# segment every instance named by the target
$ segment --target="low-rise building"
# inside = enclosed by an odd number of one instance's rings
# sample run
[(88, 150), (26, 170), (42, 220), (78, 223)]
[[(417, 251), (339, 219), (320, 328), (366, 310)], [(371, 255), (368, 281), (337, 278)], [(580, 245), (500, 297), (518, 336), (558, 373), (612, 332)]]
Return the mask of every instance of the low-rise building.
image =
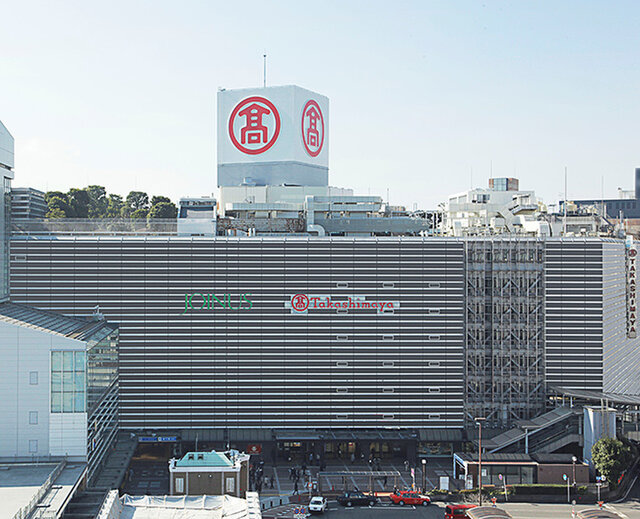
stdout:
[[(587, 463), (573, 461), (574, 457), (570, 454), (546, 454), (538, 453), (534, 454), (514, 453), (483, 453), (482, 458), (482, 485), (545, 484), (566, 484), (565, 475), (573, 483), (586, 485), (589, 481), (589, 467)], [(468, 482), (467, 487), (478, 487), (478, 479), (479, 459), (477, 453), (454, 453), (454, 478), (462, 479)]]
[(249, 455), (240, 453), (232, 450), (225, 453), (213, 451), (209, 452), (189, 452), (180, 459), (171, 459), (169, 463), (170, 481), (170, 495), (221, 495), (225, 494), (245, 498), (249, 487)]
[(114, 439), (118, 429), (118, 327), (108, 323), (98, 312), (90, 319), (74, 318), (8, 302), (0, 304), (0, 413), (2, 417), (2, 433), (0, 437), (0, 462), (17, 461), (24, 462), (61, 459), (87, 463), (86, 479), (91, 480)]
[(11, 192), (11, 216), (13, 219), (44, 218), (48, 210), (47, 204), (45, 200), (45, 193), (37, 189), (25, 187), (12, 187)]

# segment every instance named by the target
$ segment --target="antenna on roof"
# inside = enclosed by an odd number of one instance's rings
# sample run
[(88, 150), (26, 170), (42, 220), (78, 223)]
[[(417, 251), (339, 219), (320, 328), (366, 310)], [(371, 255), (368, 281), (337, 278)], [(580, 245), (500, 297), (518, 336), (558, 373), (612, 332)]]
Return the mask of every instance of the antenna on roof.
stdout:
[(266, 89), (267, 71), (267, 57), (266, 53), (264, 54), (263, 55), (263, 87), (265, 87)]
[(565, 165), (564, 186), (564, 201), (563, 230), (563, 236), (566, 236), (567, 228), (567, 173), (567, 168)]

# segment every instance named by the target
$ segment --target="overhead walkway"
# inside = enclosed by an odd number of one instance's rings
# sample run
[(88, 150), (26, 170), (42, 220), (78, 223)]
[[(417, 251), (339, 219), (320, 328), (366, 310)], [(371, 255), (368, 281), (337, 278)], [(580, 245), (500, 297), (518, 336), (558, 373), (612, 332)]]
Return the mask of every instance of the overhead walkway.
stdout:
[(490, 439), (483, 441), (483, 447), (488, 453), (509, 452), (514, 449), (518, 450), (519, 443), (523, 442), (525, 452), (552, 452), (570, 443), (579, 442), (581, 438), (579, 427), (579, 419), (582, 410), (566, 407), (558, 407), (531, 420), (521, 421), (517, 427), (500, 434)]

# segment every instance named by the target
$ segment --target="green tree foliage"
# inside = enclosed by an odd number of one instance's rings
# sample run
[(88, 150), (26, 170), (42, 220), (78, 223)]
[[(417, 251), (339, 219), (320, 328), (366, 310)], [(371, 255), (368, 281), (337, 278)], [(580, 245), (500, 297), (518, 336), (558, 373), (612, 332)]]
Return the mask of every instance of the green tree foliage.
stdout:
[(109, 194), (108, 196), (106, 209), (104, 217), (109, 218), (118, 218), (123, 215), (124, 203), (122, 196), (115, 194)]
[(629, 447), (618, 440), (613, 438), (601, 438), (592, 448), (592, 459), (598, 472), (606, 477), (609, 482), (615, 485), (623, 470), (627, 467), (630, 460), (631, 454)]
[(66, 194), (58, 191), (50, 191), (45, 194), (45, 199), (48, 206), (48, 211), (45, 216), (48, 218), (54, 218), (56, 219), (72, 217), (72, 211)]
[(124, 200), (119, 194), (108, 194), (104, 186), (92, 185), (82, 189), (72, 188), (67, 194), (60, 191), (51, 191), (44, 194), (48, 207), (46, 218), (135, 218), (139, 219), (152, 218), (175, 218), (177, 214), (177, 208), (167, 196), (153, 196), (150, 204), (148, 194), (140, 191), (131, 191)]
[(162, 196), (153, 196), (151, 200), (151, 206), (154, 206), (161, 203), (172, 203), (170, 199), (168, 197)]
[(91, 218), (95, 218), (104, 217), (107, 211), (108, 201), (106, 190), (103, 186), (91, 185), (85, 189), (89, 197), (88, 210), (88, 216)]
[(89, 204), (90, 200), (89, 195), (86, 189), (71, 188), (67, 195), (73, 218), (87, 218), (89, 215)]
[[(177, 217), (178, 210), (176, 206), (170, 201), (166, 202), (162, 201), (155, 204), (153, 204), (149, 211), (148, 216), (149, 219), (155, 219), (153, 218), (164, 219), (173, 219)], [(165, 198), (163, 197), (154, 197), (154, 199), (159, 198)]]

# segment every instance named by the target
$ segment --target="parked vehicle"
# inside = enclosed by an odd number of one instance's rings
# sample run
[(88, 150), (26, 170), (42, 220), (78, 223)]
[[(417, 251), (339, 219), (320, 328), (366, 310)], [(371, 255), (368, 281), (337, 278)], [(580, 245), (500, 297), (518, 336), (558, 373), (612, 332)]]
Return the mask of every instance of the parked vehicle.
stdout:
[(470, 504), (452, 504), (445, 507), (445, 519), (462, 519), (467, 518), (467, 510), (471, 509), (476, 507), (478, 505)]
[(392, 502), (401, 506), (408, 505), (417, 505), (426, 506), (430, 504), (431, 500), (428, 496), (412, 491), (396, 491), (391, 493), (389, 497)]
[(310, 513), (324, 513), (327, 508), (327, 499), (321, 496), (315, 496), (310, 500), (308, 508)]
[(347, 507), (356, 506), (374, 506), (379, 499), (374, 495), (368, 494), (358, 491), (349, 491), (337, 497), (337, 502), (342, 505)]

